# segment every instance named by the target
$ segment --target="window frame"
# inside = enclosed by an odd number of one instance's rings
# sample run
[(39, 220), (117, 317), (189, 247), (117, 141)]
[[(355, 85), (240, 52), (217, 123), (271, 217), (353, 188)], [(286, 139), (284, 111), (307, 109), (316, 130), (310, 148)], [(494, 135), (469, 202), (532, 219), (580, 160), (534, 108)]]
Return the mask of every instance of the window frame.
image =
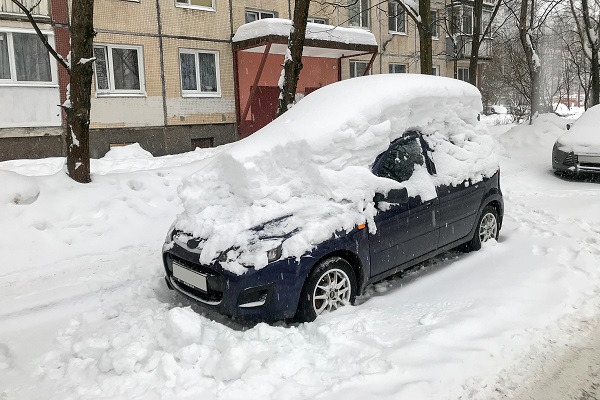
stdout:
[[(388, 15), (388, 30), (390, 32), (393, 34), (407, 35), (407, 14), (405, 9), (397, 3), (389, 2), (388, 5), (388, 14), (390, 11), (390, 7), (397, 9), (394, 13), (395, 17), (394, 18), (396, 25), (393, 30), (389, 24), (390, 16)], [(400, 11), (403, 15), (404, 25), (404, 30), (402, 31), (398, 30), (398, 16), (400, 15)]]
[[(348, 5), (356, 1), (358, 4), (360, 12), (352, 16), (350, 14), (350, 8), (348, 8), (349, 13), (348, 16), (348, 27), (359, 28), (369, 30), (371, 26), (370, 11), (370, 7), (369, 0), (348, 0)], [(352, 19), (358, 18), (358, 25), (352, 25)], [(363, 18), (366, 18), (367, 22), (365, 26), (364, 24)], [(364, 6), (366, 2), (366, 7)]]
[[(183, 98), (195, 98), (202, 97), (200, 98), (209, 97), (218, 98), (222, 97), (222, 92), (220, 76), (220, 52), (216, 50), (195, 49), (183, 48), (179, 48), (178, 54), (180, 91)], [(199, 54), (212, 54), (215, 59), (215, 77), (217, 84), (217, 91), (215, 92), (202, 91), (201, 88)], [(195, 57), (195, 67), (197, 90), (183, 90), (183, 76), (181, 70), (181, 54), (193, 54)]]
[[(439, 40), (440, 38), (440, 34), (439, 15), (439, 11), (437, 10), (430, 10), (431, 25), (432, 39), (435, 40)], [(435, 14), (435, 19), (433, 15), (433, 14)]]
[[(6, 33), (7, 48), (9, 63), (9, 70), (10, 78), (6, 79), (0, 79), (0, 86), (40, 87), (58, 87), (58, 73), (56, 60), (47, 52), (50, 68), (50, 81), (22, 81), (18, 80), (16, 62), (14, 50), (13, 33), (30, 34), (35, 35), (38, 40), (37, 34), (34, 30), (17, 28), (8, 28), (0, 27), (0, 33)], [(54, 32), (46, 30), (41, 30), (42, 34), (45, 35), (48, 42), (55, 49), (55, 37)]]
[[(398, 63), (390, 62), (388, 65), (388, 73), (393, 74), (408, 73), (408, 65), (403, 63)], [(392, 67), (396, 67), (397, 66), (403, 66), (405, 70), (404, 72), (393, 72), (391, 71)]]
[[(473, 12), (473, 8), (470, 6), (463, 5), (462, 7), (461, 5), (461, 33), (465, 35), (472, 35), (473, 33), (473, 27), (474, 21)], [(468, 32), (465, 28), (465, 19), (469, 17), (470, 23), (470, 29)]]
[[(457, 79), (465, 82), (469, 82), (469, 68), (467, 67), (457, 67)], [(467, 80), (460, 78), (460, 72), (462, 71), (463, 78), (465, 77), (465, 72), (466, 70), (466, 74)]]
[[(485, 29), (490, 21), (492, 16), (493, 12), (488, 10), (482, 10), (481, 29), (481, 34), (483, 34)], [(493, 38), (492, 30), (493, 31), (492, 27), (491, 26), (490, 29), (487, 34), (483, 37), (487, 38)], [(489, 19), (488, 18), (486, 22), (486, 17), (483, 16), (488, 13)]]
[[(255, 13), (259, 16), (258, 17), (255, 21), (250, 21), (253, 22), (264, 19), (272, 18), (276, 18), (278, 17), (278, 13), (274, 11), (270, 11), (262, 10), (251, 8), (246, 8), (244, 11), (244, 21), (245, 23), (249, 23), (251, 22), (247, 22), (247, 18), (246, 17), (248, 13)], [(272, 16), (268, 17), (264, 17), (262, 15), (264, 14), (269, 14)]]
[[(328, 25), (328, 21), (326, 18), (314, 17), (308, 17), (307, 20), (307, 22), (319, 24), (326, 25)], [(316, 22), (317, 20), (322, 21), (324, 22)]]
[[(97, 68), (97, 63), (94, 61), (94, 86), (96, 97), (146, 97), (145, 82), (145, 75), (143, 51), (143, 46), (141, 45), (114, 44), (100, 43), (94, 43), (93, 48), (102, 47), (106, 48), (106, 57), (109, 89), (98, 89)], [(116, 89), (115, 87), (112, 49), (126, 49), (130, 50), (134, 49), (137, 51), (139, 80), (140, 90)]]
[(438, 65), (432, 65), (432, 74), (435, 70), (434, 76), (440, 76), (440, 66)]
[(212, 3), (212, 7), (201, 6), (193, 5), (191, 4), (191, 0), (187, 0), (184, 2), (179, 0), (175, 0), (175, 7), (178, 8), (182, 8), (199, 10), (206, 11), (216, 12), (216, 0), (211, 0)]
[[(360, 60), (351, 60), (349, 61), (350, 69), (350, 78), (360, 77), (361, 76), (365, 76), (364, 74), (362, 75), (354, 75), (353, 77), (353, 72), (356, 72), (356, 66), (359, 64), (365, 64), (365, 69), (368, 68), (369, 62)], [(368, 72), (367, 75), (371, 75), (371, 71)]]

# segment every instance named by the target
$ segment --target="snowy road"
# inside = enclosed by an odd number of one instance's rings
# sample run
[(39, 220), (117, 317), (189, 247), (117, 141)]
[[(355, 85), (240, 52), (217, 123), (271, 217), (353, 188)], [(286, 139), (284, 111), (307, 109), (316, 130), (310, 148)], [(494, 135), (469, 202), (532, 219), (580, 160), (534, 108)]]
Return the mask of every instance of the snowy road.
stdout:
[(537, 367), (533, 369), (528, 385), (518, 389), (508, 397), (524, 400), (595, 400), (600, 399), (600, 320), (595, 320), (580, 325), (581, 333), (577, 338), (577, 342), (570, 346), (555, 349), (552, 353), (552, 357), (544, 357), (537, 361)]
[[(105, 174), (83, 189), (58, 176), (37, 176), (22, 182), (39, 187), (39, 195), (31, 204), (0, 204), (3, 226), (0, 249), (0, 399), (237, 399), (366, 399), (530, 399), (575, 398), (598, 397), (598, 351), (598, 324), (600, 317), (600, 182), (560, 180), (549, 171), (550, 149), (565, 123), (556, 118), (543, 118), (533, 127), (518, 127), (505, 134), (506, 127), (492, 127), (500, 148), (506, 216), (500, 240), (473, 254), (449, 252), (426, 264), (419, 271), (372, 286), (357, 307), (345, 307), (310, 324), (291, 327), (260, 325), (245, 330), (214, 322), (183, 304), (164, 285), (159, 249), (173, 215), (180, 210), (175, 188), (200, 155), (156, 159), (106, 162), (95, 166)], [(0, 168), (32, 175), (44, 175), (54, 164), (0, 163)], [(577, 372), (588, 369), (588, 381)]]

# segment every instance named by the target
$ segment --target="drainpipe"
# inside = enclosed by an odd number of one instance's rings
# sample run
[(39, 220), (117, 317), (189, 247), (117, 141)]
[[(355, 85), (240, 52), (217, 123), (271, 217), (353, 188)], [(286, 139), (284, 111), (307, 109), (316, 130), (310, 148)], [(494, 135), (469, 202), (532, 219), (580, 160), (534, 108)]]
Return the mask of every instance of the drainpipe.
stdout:
[(164, 59), (164, 50), (162, 28), (161, 10), (160, 5), (160, 0), (156, 0), (157, 23), (159, 46), (160, 67), (161, 79), (162, 100), (163, 104), (163, 123), (166, 128), (167, 125), (167, 113), (166, 90), (165, 76)]

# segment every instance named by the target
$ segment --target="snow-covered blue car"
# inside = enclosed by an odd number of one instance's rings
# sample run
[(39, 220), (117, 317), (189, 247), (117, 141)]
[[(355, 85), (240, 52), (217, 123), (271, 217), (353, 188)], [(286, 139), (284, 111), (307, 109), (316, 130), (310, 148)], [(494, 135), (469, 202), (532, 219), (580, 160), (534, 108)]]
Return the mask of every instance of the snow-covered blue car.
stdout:
[[(498, 166), (487, 131), (476, 118), (482, 106), (479, 92), (471, 85), (453, 79), (416, 75), (381, 75), (348, 80), (325, 87), (303, 99), (284, 115), (250, 137), (224, 149), (184, 182), (179, 192), (184, 208), (169, 231), (163, 250), (167, 286), (199, 304), (233, 318), (249, 320), (286, 320), (311, 321), (321, 314), (351, 303), (368, 285), (412, 266), (439, 253), (461, 245), (477, 251), (486, 240), (496, 239), (502, 224), (503, 205)], [(351, 97), (348, 93), (361, 93), (361, 97)]]

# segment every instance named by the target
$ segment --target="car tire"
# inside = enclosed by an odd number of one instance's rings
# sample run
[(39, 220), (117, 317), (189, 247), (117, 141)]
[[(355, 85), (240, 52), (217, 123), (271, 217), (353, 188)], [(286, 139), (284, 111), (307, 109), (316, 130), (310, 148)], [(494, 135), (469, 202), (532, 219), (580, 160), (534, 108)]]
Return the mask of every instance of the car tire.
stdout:
[(295, 320), (301, 322), (310, 322), (315, 320), (318, 315), (328, 311), (332, 311), (346, 304), (353, 304), (357, 293), (357, 283), (355, 274), (353, 268), (347, 261), (340, 257), (333, 257), (322, 261), (311, 271), (303, 287)]
[(487, 205), (483, 210), (477, 223), (473, 237), (465, 246), (467, 251), (476, 251), (482, 248), (482, 243), (493, 238), (493, 239), (497, 240), (499, 233), (499, 223), (497, 210), (492, 205)]

